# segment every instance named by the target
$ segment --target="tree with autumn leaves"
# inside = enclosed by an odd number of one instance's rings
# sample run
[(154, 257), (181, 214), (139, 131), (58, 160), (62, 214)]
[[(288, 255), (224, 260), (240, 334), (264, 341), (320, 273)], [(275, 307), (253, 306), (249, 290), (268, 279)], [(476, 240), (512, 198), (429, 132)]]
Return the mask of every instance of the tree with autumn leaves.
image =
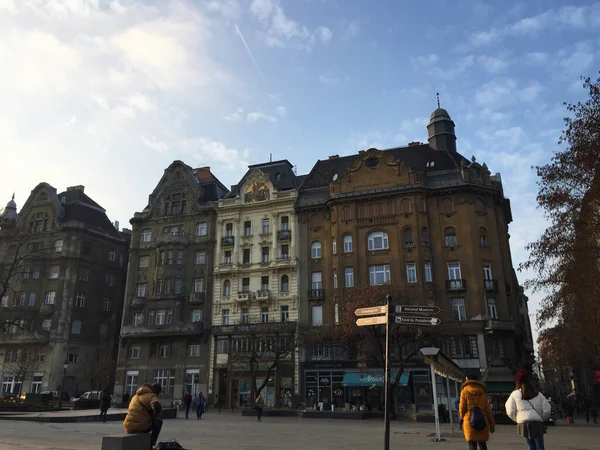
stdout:
[(554, 357), (561, 358), (573, 367), (583, 369), (586, 373), (591, 369), (600, 367), (600, 267), (600, 76), (595, 81), (590, 78), (583, 78), (583, 87), (589, 92), (589, 98), (584, 102), (564, 104), (571, 115), (564, 119), (565, 127), (559, 140), (560, 149), (556, 151), (548, 164), (536, 167), (539, 190), (537, 200), (550, 224), (538, 240), (527, 246), (531, 258), (520, 268), (534, 271), (536, 278), (528, 281), (527, 286), (544, 295), (538, 317), (538, 323), (541, 327), (556, 326), (560, 336), (559, 343), (554, 342)]

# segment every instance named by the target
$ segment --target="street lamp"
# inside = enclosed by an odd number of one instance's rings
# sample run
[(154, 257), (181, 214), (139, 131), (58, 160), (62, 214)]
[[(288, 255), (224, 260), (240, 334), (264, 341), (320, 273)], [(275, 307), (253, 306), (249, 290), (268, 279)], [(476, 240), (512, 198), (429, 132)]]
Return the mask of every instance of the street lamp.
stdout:
[(60, 387), (60, 391), (58, 394), (58, 410), (60, 411), (62, 408), (62, 396), (64, 388), (64, 382), (66, 374), (66, 373), (69, 363), (66, 359), (63, 364), (63, 373), (61, 382)]

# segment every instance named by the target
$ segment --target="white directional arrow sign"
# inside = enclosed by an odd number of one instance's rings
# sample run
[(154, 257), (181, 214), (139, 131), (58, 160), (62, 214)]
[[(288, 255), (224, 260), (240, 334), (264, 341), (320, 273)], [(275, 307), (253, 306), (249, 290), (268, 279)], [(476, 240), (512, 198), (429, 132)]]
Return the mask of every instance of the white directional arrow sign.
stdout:
[(426, 317), (404, 316), (395, 316), (395, 324), (409, 325), (426, 326), (436, 326), (440, 324), (441, 320), (436, 317)]

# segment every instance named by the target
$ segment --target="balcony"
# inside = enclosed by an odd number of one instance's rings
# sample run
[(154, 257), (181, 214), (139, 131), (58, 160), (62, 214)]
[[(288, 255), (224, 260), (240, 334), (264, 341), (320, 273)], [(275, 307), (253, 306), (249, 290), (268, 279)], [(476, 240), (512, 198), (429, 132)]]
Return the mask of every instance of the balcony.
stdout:
[(169, 232), (159, 236), (157, 240), (157, 245), (181, 244), (186, 244), (191, 240), (187, 234), (178, 232)]
[(131, 307), (134, 308), (142, 308), (146, 305), (147, 301), (147, 298), (145, 297), (133, 297), (131, 303)]
[(466, 280), (462, 279), (453, 279), (449, 280), (446, 280), (446, 290), (449, 291), (465, 291), (467, 288)]
[(324, 299), (324, 289), (310, 289), (308, 292), (308, 299), (311, 300), (320, 300)]
[(42, 304), (40, 310), (40, 311), (42, 315), (49, 316), (53, 314), (54, 308), (54, 304)]
[(485, 327), (485, 331), (515, 331), (516, 327), (513, 321), (509, 320), (503, 320), (491, 319), (486, 322)]
[(296, 263), (296, 258), (292, 258), (287, 254), (283, 255), (279, 256), (281, 257), (276, 258), (275, 263), (276, 266), (287, 266), (292, 265)]
[(290, 241), (291, 239), (291, 230), (279, 230), (277, 233), (277, 237), (278, 241)]
[(184, 323), (174, 321), (174, 323), (167, 325), (156, 325), (150, 326), (146, 325), (140, 326), (135, 326), (129, 325), (121, 327), (121, 336), (129, 338), (140, 336), (147, 337), (159, 337), (167, 335), (175, 336), (180, 335), (198, 336), (204, 334), (204, 322)]
[(2, 344), (15, 344), (39, 341), (40, 342), (44, 342), (49, 340), (49, 331), (36, 331), (20, 330), (15, 333), (4, 333), (2, 337)]
[(239, 293), (238, 291), (237, 300), (239, 302), (247, 302), (251, 301), (254, 297), (254, 295), (252, 292), (248, 291), (240, 291)]
[(485, 290), (488, 291), (493, 292), (497, 292), (498, 290), (498, 281), (493, 279), (485, 279), (484, 282)]
[(222, 248), (233, 247), (235, 242), (235, 237), (233, 236), (226, 236), (221, 238), (221, 246)]
[(256, 295), (256, 299), (259, 301), (268, 301), (270, 298), (270, 292), (268, 289), (265, 289), (257, 291)]
[(189, 303), (194, 304), (203, 303), (205, 298), (205, 293), (203, 292), (191, 292), (190, 295), (189, 299)]

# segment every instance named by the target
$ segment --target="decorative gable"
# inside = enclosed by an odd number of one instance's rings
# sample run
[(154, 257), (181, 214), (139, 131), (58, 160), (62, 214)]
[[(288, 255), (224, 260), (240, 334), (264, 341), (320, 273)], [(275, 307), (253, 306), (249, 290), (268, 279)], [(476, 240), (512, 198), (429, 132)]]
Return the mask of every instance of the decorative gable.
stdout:
[(241, 190), (241, 194), (244, 203), (251, 203), (255, 202), (266, 201), (271, 198), (271, 193), (273, 190), (273, 186), (268, 176), (259, 169), (254, 169), (249, 174)]

